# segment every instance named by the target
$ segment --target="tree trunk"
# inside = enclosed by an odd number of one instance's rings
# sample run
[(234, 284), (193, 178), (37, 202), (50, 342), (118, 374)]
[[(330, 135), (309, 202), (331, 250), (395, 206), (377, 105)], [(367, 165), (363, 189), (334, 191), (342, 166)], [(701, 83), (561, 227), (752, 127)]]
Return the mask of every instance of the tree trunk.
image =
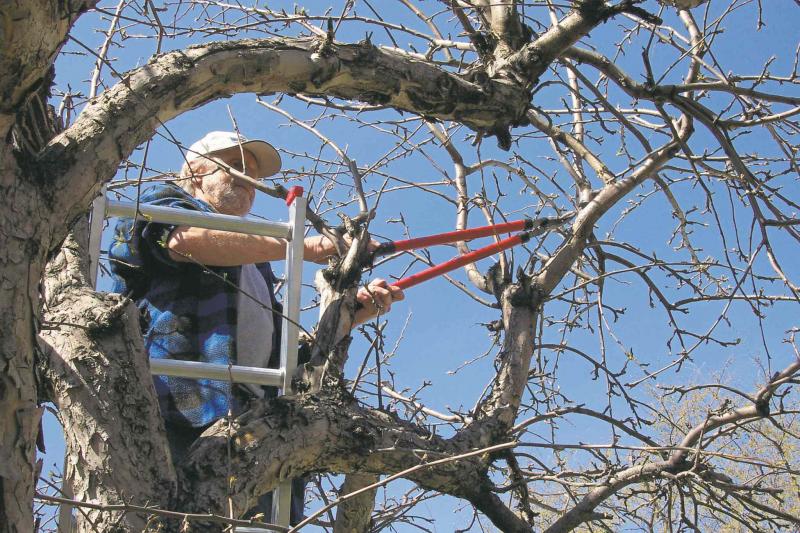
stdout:
[(30, 184), (20, 180), (8, 144), (0, 147), (0, 247), (0, 320), (0, 429), (0, 528), (5, 531), (27, 533), (33, 530), (32, 505), (34, 489), (34, 471), (35, 443), (42, 412), (37, 403), (33, 353), (35, 330), (34, 312), (39, 308), (37, 289), (45, 250), (41, 244), (42, 225), (41, 208), (38, 195)]

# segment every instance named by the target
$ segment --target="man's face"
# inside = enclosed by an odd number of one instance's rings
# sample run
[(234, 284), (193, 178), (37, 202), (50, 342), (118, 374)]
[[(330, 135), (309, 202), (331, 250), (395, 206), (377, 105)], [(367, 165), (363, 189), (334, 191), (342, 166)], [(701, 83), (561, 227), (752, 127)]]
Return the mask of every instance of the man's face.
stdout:
[[(198, 166), (197, 179), (200, 183), (195, 188), (195, 196), (209, 203), (220, 213), (241, 216), (249, 213), (254, 201), (255, 191), (252, 186), (235, 178), (223, 167), (209, 160), (204, 160), (202, 164)], [(213, 154), (213, 158), (219, 160), (232, 168), (249, 176), (257, 179), (259, 171), (255, 157), (248, 151), (235, 147)]]

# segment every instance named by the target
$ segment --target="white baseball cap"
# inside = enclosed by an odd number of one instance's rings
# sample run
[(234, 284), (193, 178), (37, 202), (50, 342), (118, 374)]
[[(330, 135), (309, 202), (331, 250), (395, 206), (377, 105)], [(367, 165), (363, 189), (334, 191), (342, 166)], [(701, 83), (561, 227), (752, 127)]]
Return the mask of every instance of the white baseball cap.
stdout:
[(270, 144), (262, 140), (249, 140), (244, 137), (233, 132), (217, 131), (212, 131), (190, 146), (186, 155), (187, 162), (241, 145), (245, 149), (253, 155), (257, 161), (259, 170), (259, 179), (274, 175), (281, 169), (281, 158), (276, 149)]

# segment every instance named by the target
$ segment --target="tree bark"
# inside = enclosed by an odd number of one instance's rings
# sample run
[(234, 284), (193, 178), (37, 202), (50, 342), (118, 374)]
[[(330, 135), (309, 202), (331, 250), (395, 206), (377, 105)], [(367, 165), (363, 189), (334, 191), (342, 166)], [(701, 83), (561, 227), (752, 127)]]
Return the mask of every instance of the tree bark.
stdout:
[(497, 295), (502, 311), (502, 317), (505, 333), (502, 349), (499, 356), (499, 368), (490, 393), (480, 404), (475, 419), (459, 433), (459, 438), (465, 440), (465, 445), (473, 447), (488, 446), (510, 439), (510, 431), (516, 418), (523, 393), (528, 382), (528, 373), (535, 344), (535, 328), (542, 295), (530, 276), (520, 272), (518, 282), (508, 283), (501, 280), (492, 280), (490, 284)]
[[(369, 533), (371, 522), (371, 517), (378, 488), (373, 488), (340, 503), (337, 509), (336, 519), (334, 524), (333, 533)], [(372, 474), (351, 473), (347, 475), (340, 491), (340, 497), (366, 487), (377, 482), (379, 477)]]
[(71, 26), (79, 14), (95, 3), (90, 1), (62, 2), (13, 0), (0, 5), (0, 136), (4, 140), (0, 146), (0, 312), (4, 318), (0, 327), (0, 526), (7, 531), (29, 532), (33, 530), (32, 504), (34, 489), (34, 447), (42, 412), (38, 406), (33, 359), (37, 317), (39, 310), (38, 288), (47, 251), (51, 245), (51, 213), (35, 180), (21, 169), (12, 144), (8, 140), (12, 129), (20, 116), (25, 115), (31, 96), (41, 91), (49, 81), (47, 74)]
[(11, 0), (0, 5), (0, 74), (0, 137), (4, 138), (14, 123), (19, 110), (24, 107), (30, 95), (38, 90), (65, 40), (67, 33), (79, 15), (96, 4), (96, 0), (79, 0), (67, 2), (57, 2), (49, 0)]
[[(176, 480), (139, 327), (139, 312), (133, 304), (118, 295), (94, 292), (86, 283), (87, 252), (71, 237), (47, 267), (45, 289), (46, 311), (39, 343), (47, 356), (43, 366), (51, 398), (58, 408), (58, 416), (64, 429), (68, 460), (64, 477), (76, 499), (101, 504), (131, 503), (169, 509), (173, 503), (176, 490)], [(101, 511), (90, 509), (79, 512), (79, 531), (143, 531), (149, 518), (146, 514)]]
[[(282, 480), (290, 479), (309, 471), (325, 472), (383, 474), (399, 472), (443, 458), (456, 457), (475, 450), (465, 449), (455, 440), (442, 439), (389, 413), (356, 405), (343, 391), (327, 388), (321, 394), (279, 398), (261, 403), (243, 415), (229, 428), (224, 419), (211, 427), (198, 439), (180, 468), (177, 507), (185, 512), (228, 514), (227, 502), (229, 497), (235, 517), (251, 507), (260, 495), (271, 490)], [(474, 504), (504, 530), (514, 531), (531, 530), (492, 492), (493, 486), (487, 475), (487, 456), (477, 455), (410, 472), (404, 477), (426, 488), (466, 499)], [(203, 528), (198, 521), (193, 521), (193, 531)], [(232, 486), (228, 486), (226, 479), (232, 479)]]
[(32, 504), (34, 489), (34, 474), (35, 443), (42, 412), (37, 402), (33, 355), (37, 315), (39, 307), (38, 286), (47, 243), (47, 222), (40, 217), (40, 213), (45, 212), (35, 185), (20, 178), (14, 164), (15, 160), (8, 145), (0, 145), (0, 244), (0, 316), (5, 317), (0, 323), (0, 434), (0, 522), (7, 531), (26, 533), (32, 530)]

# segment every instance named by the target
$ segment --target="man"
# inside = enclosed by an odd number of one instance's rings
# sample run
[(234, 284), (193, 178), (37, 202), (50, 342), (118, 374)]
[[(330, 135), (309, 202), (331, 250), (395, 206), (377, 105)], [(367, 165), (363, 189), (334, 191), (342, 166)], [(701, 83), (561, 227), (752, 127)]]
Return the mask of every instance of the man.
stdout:
[[(117, 291), (128, 295), (138, 303), (145, 346), (151, 358), (166, 358), (260, 367), (277, 367), (280, 328), (280, 304), (275, 300), (273, 285), (275, 279), (268, 261), (285, 259), (286, 241), (282, 239), (137, 220), (121, 219), (109, 253)], [(259, 140), (249, 141), (231, 132), (211, 132), (190, 147), (177, 184), (159, 184), (142, 192), (141, 203), (241, 216), (248, 214), (253, 205), (255, 190), (249, 183), (235, 177), (232, 169), (257, 180), (277, 173), (281, 165), (280, 155), (270, 144)], [(235, 417), (243, 412), (248, 402), (276, 392), (265, 387), (233, 385), (222, 381), (155, 376), (154, 381), (174, 463), (179, 462), (195, 439), (210, 425), (232, 411)], [(361, 306), (355, 317), (356, 325), (390, 309), (393, 301), (403, 299), (402, 291), (377, 278), (356, 295)], [(333, 244), (322, 236), (304, 240), (304, 258), (320, 263), (337, 252)], [(293, 497), (293, 521), (302, 515), (302, 489), (299, 502)]]

